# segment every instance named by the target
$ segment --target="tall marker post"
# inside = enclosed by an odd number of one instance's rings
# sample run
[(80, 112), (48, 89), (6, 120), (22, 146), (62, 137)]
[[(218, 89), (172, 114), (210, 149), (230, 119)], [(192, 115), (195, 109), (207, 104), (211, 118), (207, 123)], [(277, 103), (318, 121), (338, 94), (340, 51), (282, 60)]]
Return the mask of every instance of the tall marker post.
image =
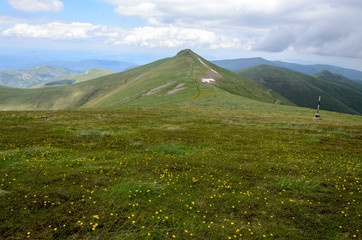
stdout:
[(319, 112), (320, 106), (321, 96), (319, 96), (318, 105), (317, 109), (317, 113), (315, 114), (313, 119), (321, 119)]

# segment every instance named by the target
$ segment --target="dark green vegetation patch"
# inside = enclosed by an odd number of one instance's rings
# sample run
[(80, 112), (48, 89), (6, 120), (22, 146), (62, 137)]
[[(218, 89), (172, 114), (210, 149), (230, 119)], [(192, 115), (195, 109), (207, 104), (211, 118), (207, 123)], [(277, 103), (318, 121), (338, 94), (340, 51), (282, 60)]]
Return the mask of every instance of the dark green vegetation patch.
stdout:
[(340, 75), (330, 73), (326, 71), (318, 73), (313, 76), (308, 75), (278, 67), (266, 65), (261, 65), (259, 66), (238, 71), (237, 73), (245, 77), (252, 79), (261, 84), (271, 89), (282, 96), (288, 99), (297, 105), (303, 107), (315, 108), (318, 96), (322, 96), (322, 108), (325, 110), (362, 115), (362, 85), (352, 81)]
[(75, 80), (60, 80), (58, 81), (52, 81), (44, 84), (44, 86), (50, 86), (65, 85), (69, 85), (75, 82)]

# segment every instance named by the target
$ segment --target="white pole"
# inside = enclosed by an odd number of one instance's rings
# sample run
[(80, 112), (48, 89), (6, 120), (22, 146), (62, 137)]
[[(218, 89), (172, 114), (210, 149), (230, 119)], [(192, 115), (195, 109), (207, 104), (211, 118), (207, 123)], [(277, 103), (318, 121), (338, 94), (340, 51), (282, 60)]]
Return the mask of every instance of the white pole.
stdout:
[(321, 96), (319, 96), (318, 104), (317, 113), (319, 113), (320, 106)]
[(321, 119), (320, 116), (319, 112), (320, 108), (320, 106), (321, 96), (319, 96), (318, 105), (317, 109), (317, 113), (315, 115), (313, 119)]

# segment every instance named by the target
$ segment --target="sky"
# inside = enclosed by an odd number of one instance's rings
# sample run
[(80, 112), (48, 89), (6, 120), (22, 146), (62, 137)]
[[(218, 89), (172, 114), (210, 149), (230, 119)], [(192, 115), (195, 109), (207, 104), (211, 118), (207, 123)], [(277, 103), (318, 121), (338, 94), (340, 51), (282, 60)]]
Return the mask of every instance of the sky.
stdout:
[(53, 60), (77, 60), (91, 58), (120, 60), (140, 64), (175, 55), (182, 49), (189, 48), (209, 60), (255, 57), (263, 57), (269, 60), (279, 60), (307, 64), (322, 63), (362, 70), (362, 0), (196, 0), (41, 0), (0, 0), (0, 55), (23, 56)]

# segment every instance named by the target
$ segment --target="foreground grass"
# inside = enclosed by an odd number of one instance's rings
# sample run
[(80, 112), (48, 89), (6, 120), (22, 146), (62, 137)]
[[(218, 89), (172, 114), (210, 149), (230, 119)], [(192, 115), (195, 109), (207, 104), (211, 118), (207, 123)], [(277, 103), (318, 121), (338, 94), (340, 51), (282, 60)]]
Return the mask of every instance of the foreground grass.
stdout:
[(360, 239), (361, 213), (361, 169), (362, 117), (330, 113), (324, 113), (322, 121), (312, 121), (312, 111), (301, 110), (296, 113), (282, 111), (278, 113), (265, 110), (263, 115), (257, 112), (247, 111), (185, 109), (177, 110), (150, 108), (151, 109), (35, 112), (0, 112), (0, 237), (7, 239), (203, 239)]

